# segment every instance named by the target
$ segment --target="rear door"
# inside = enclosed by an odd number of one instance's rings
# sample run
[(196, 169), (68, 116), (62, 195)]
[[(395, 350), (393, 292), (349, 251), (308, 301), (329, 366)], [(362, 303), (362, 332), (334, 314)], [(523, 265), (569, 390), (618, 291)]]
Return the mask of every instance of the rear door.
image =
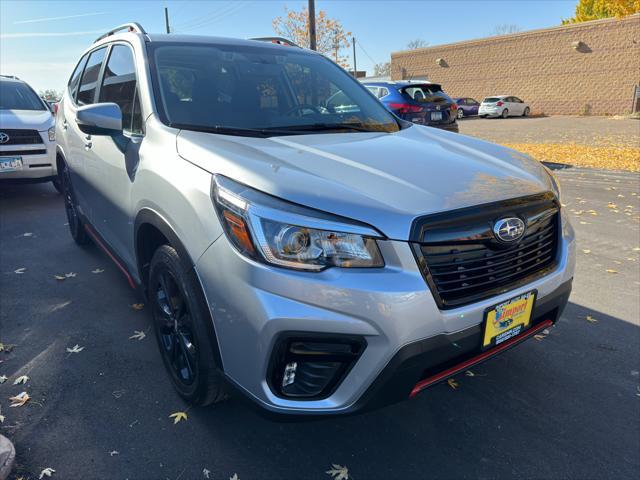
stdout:
[(514, 113), (519, 114), (517, 115), (522, 115), (524, 112), (525, 105), (523, 101), (517, 97), (511, 97), (513, 101), (514, 109)]
[(139, 162), (138, 152), (144, 138), (143, 131), (143, 120), (138, 93), (134, 51), (130, 45), (125, 43), (115, 43), (111, 47), (106, 64), (100, 80), (100, 87), (97, 97), (99, 103), (112, 102), (120, 107), (122, 114), (123, 134), (115, 136), (92, 136), (92, 151), (97, 159), (95, 169), (91, 170), (92, 182), (95, 186), (93, 202), (94, 206), (94, 226), (110, 247), (131, 270), (135, 268), (134, 254), (131, 194)]
[(63, 146), (66, 160), (70, 170), (74, 194), (77, 202), (79, 211), (92, 222), (93, 206), (91, 200), (91, 191), (94, 187), (91, 183), (92, 172), (95, 168), (95, 158), (91, 150), (91, 136), (81, 132), (75, 120), (78, 107), (94, 103), (98, 78), (102, 67), (107, 48), (103, 47), (86, 54), (79, 64), (80, 69), (71, 76), (68, 95), (64, 102), (62, 111), (57, 121), (61, 123), (61, 130), (63, 137)]

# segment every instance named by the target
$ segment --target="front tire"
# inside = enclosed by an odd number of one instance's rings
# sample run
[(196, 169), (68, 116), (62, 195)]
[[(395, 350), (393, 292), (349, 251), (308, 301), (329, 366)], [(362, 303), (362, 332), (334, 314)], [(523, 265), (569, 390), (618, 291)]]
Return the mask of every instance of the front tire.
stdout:
[(506, 119), (509, 115), (509, 113), (508, 109), (505, 108), (502, 112), (501, 115), (503, 119)]
[(83, 223), (79, 216), (76, 205), (75, 197), (73, 193), (73, 189), (71, 183), (69, 168), (64, 164), (61, 176), (61, 188), (64, 199), (65, 207), (69, 229), (72, 237), (77, 245), (85, 245), (90, 244), (91, 240), (86, 231)]
[(212, 327), (209, 312), (192, 267), (188, 266), (179, 256), (172, 246), (164, 245), (157, 249), (151, 261), (149, 278), (148, 293), (153, 310), (154, 327), (158, 344), (164, 364), (177, 391), (186, 402), (199, 405), (206, 405), (220, 402), (226, 398), (224, 379), (217, 362), (212, 345), (213, 341), (210, 331)]
[(58, 193), (63, 194), (64, 189), (63, 191), (62, 181), (60, 177), (58, 175), (56, 178), (52, 180), (52, 183), (54, 187), (58, 192)]
[(523, 117), (528, 117), (530, 113), (530, 108), (528, 107), (526, 107), (523, 113)]

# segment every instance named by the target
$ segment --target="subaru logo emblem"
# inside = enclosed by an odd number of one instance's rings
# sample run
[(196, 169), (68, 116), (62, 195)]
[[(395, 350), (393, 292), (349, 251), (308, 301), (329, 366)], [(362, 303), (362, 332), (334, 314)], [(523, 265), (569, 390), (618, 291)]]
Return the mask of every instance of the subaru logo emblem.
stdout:
[(497, 239), (504, 242), (513, 242), (522, 238), (525, 232), (525, 223), (519, 217), (509, 217), (498, 220), (494, 225), (493, 232)]
[(10, 139), (9, 135), (3, 132), (0, 132), (0, 144), (4, 144), (8, 142)]

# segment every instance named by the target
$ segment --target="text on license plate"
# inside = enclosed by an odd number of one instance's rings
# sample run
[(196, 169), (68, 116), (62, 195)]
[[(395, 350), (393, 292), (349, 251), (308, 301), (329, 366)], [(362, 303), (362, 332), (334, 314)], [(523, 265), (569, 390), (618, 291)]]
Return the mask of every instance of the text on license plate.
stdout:
[(531, 291), (502, 303), (487, 310), (485, 314), (485, 326), (483, 344), (483, 348), (497, 345), (509, 339), (518, 335), (528, 328), (530, 324), (533, 307), (537, 291)]
[(22, 170), (22, 161), (21, 157), (0, 157), (0, 173), (7, 172), (11, 172), (19, 170)]
[(442, 112), (431, 112), (431, 120), (434, 121), (438, 121), (442, 120)]

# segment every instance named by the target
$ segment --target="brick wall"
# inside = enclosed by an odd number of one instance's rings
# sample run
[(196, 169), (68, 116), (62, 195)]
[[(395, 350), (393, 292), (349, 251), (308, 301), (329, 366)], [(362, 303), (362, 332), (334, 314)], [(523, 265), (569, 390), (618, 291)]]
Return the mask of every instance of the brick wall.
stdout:
[[(640, 84), (640, 14), (622, 19), (607, 19), (594, 21), (415, 50), (391, 53), (391, 75), (393, 80), (406, 79), (425, 75), (433, 82), (442, 84), (445, 91), (452, 97), (473, 97), (480, 101), (487, 96), (501, 94), (515, 95), (530, 103), (533, 113), (556, 114), (578, 114), (607, 115), (631, 113), (635, 85)], [(581, 42), (576, 50), (575, 42)]]

